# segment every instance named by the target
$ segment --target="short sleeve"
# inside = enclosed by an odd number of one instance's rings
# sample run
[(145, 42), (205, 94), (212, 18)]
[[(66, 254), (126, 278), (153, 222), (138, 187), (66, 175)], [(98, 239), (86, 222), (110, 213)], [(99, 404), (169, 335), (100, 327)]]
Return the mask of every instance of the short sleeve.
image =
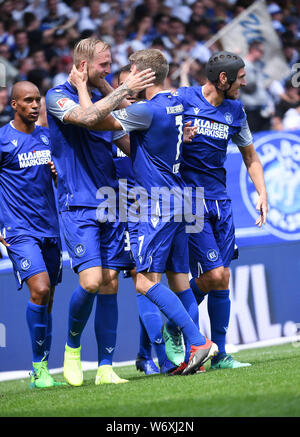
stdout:
[(249, 128), (248, 123), (246, 117), (242, 123), (241, 130), (237, 133), (233, 135), (232, 140), (238, 147), (244, 147), (248, 146), (253, 143), (253, 140), (251, 132)]
[(150, 127), (153, 117), (153, 113), (149, 105), (145, 101), (141, 101), (133, 104), (127, 107), (120, 110), (114, 111), (110, 114), (119, 122), (123, 129), (127, 132), (138, 130), (146, 130)]
[(62, 91), (56, 92), (52, 91), (47, 94), (46, 99), (46, 105), (47, 109), (51, 115), (57, 118), (62, 122), (63, 122), (65, 115), (72, 109), (80, 105), (71, 99), (67, 94)]

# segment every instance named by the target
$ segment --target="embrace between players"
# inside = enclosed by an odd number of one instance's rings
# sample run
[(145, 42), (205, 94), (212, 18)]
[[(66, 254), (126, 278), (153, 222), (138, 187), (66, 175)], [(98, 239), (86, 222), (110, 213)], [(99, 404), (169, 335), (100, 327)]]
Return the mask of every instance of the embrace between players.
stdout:
[[(266, 222), (267, 198), (262, 168), (253, 145), (244, 110), (238, 99), (238, 89), (246, 84), (244, 62), (237, 55), (227, 52), (216, 52), (207, 63), (207, 83), (201, 87), (184, 87), (172, 92), (164, 87), (169, 67), (164, 55), (156, 49), (140, 50), (129, 57), (130, 68), (124, 69), (124, 79), (114, 91), (104, 78), (110, 71), (111, 58), (109, 45), (101, 41), (89, 38), (79, 41), (74, 50), (74, 67), (67, 82), (48, 91), (46, 101), (49, 129), (35, 125), (41, 108), (39, 90), (30, 82), (20, 82), (14, 85), (12, 93), (12, 106), (15, 111), (15, 119), (0, 129), (0, 189), (3, 229), (1, 240), (7, 247), (19, 288), (26, 282), (30, 292), (26, 315), (32, 345), (33, 363), (30, 387), (47, 387), (59, 385), (49, 373), (48, 362), (52, 336), (52, 320), (51, 311), (55, 286), (61, 281), (61, 249), (59, 227), (64, 239), (74, 272), (78, 275), (79, 282), (71, 297), (68, 312), (68, 328), (64, 360), (64, 378), (70, 385), (79, 386), (84, 382), (81, 364), (81, 336), (96, 299), (96, 307), (94, 327), (98, 351), (98, 367), (95, 384), (127, 383), (113, 371), (112, 363), (116, 340), (118, 316), (117, 296), (119, 271), (128, 271), (134, 280), (137, 296), (141, 335), (136, 367), (147, 374), (186, 375), (205, 371), (203, 364), (210, 359), (212, 369), (233, 368), (251, 364), (239, 362), (225, 352), (225, 338), (230, 316), (229, 279), (229, 264), (236, 255), (231, 203), (226, 190), (226, 174), (224, 166), (229, 139), (237, 144), (258, 194), (257, 208), (260, 213), (256, 223), (259, 227)], [(147, 196), (144, 220), (120, 221), (117, 212), (114, 220), (99, 220), (99, 188), (108, 187), (118, 194), (118, 176), (121, 172), (133, 187), (142, 187)], [(197, 202), (197, 187), (204, 187), (202, 226), (198, 232), (186, 233), (186, 221), (177, 219), (177, 207), (171, 202), (168, 221), (164, 219), (162, 198), (155, 199), (155, 213), (151, 199), (153, 187), (184, 192), (186, 187), (192, 188), (191, 203)], [(211, 329), (211, 341), (199, 332), (198, 306), (207, 294)], [(154, 362), (150, 353), (153, 345), (158, 359), (158, 367)], [(168, 278), (168, 287), (160, 283), (163, 272)], [(57, 186), (57, 214), (52, 178)], [(162, 325), (161, 312), (168, 321)], [(137, 199), (132, 199), (129, 209)]]

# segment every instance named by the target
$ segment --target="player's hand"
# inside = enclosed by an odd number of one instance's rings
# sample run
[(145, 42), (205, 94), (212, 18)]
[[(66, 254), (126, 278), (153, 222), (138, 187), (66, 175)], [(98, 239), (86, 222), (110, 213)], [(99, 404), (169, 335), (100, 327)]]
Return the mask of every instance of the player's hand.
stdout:
[(52, 178), (54, 182), (55, 186), (57, 186), (57, 171), (53, 161), (49, 161), (48, 164), (50, 168)]
[(149, 68), (139, 72), (137, 71), (136, 66), (133, 66), (131, 73), (128, 76), (124, 82), (121, 86), (127, 88), (130, 95), (142, 91), (142, 90), (154, 85), (153, 81), (155, 80), (155, 73)]
[(81, 87), (86, 87), (87, 80), (88, 78), (87, 68), (87, 64), (85, 61), (83, 64), (83, 70), (81, 71), (78, 70), (74, 64), (70, 73), (68, 80), (77, 90)]
[(268, 208), (267, 195), (263, 193), (259, 197), (256, 206), (256, 210), (260, 212), (260, 214), (255, 224), (259, 227), (266, 223), (267, 214), (268, 212)]
[(5, 247), (9, 247), (10, 245), (11, 244), (7, 243), (5, 239), (0, 235), (0, 243), (2, 243)]
[(183, 138), (183, 142), (188, 143), (186, 142), (191, 142), (197, 133), (197, 126), (191, 126), (191, 121), (185, 123)]

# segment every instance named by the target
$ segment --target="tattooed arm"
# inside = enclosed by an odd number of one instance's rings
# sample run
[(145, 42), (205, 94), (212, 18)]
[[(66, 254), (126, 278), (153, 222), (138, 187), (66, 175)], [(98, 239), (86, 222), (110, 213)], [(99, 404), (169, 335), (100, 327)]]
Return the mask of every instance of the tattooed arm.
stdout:
[[(77, 125), (91, 129), (97, 129), (97, 125), (113, 111), (127, 95), (131, 95), (153, 85), (154, 73), (149, 69), (139, 72), (134, 68), (127, 78), (125, 82), (110, 94), (104, 98), (90, 106), (86, 104), (84, 108), (80, 105), (77, 105), (72, 108), (64, 115), (63, 122)], [(84, 100), (87, 103), (86, 94)], [(81, 89), (77, 91), (84, 90), (80, 88)]]

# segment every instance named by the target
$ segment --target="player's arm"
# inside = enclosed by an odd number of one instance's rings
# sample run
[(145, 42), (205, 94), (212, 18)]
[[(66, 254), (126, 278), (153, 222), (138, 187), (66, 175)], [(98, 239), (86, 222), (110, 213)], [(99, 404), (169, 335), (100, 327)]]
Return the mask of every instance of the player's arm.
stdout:
[(268, 205), (267, 194), (264, 177), (263, 170), (259, 157), (254, 147), (251, 133), (246, 118), (241, 126), (241, 131), (232, 138), (233, 142), (237, 145), (242, 155), (243, 160), (245, 164), (249, 175), (254, 185), (259, 196), (257, 203), (256, 208), (260, 213), (260, 215), (256, 221), (256, 224), (260, 227), (266, 223), (266, 219), (268, 211)]
[[(99, 129), (98, 124), (114, 110), (127, 95), (131, 95), (153, 85), (154, 73), (149, 69), (139, 72), (134, 68), (132, 72), (128, 76), (124, 83), (103, 99), (86, 108), (82, 108), (81, 105), (74, 106), (64, 115), (63, 122), (77, 125), (91, 129)], [(112, 130), (105, 127), (105, 130)]]

